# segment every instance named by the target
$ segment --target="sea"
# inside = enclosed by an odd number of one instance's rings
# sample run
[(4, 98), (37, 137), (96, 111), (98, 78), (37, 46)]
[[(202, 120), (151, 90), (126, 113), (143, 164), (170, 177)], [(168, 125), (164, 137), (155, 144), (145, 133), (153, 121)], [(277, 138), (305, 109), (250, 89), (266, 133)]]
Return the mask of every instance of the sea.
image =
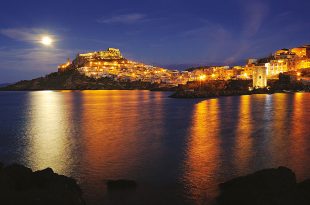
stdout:
[[(57, 173), (75, 178), (82, 189), (85, 200), (89, 205), (166, 204), (207, 204), (214, 204), (219, 193), (218, 184), (238, 176), (248, 174), (262, 169), (283, 166), (291, 168), (296, 174), (298, 181), (310, 178), (310, 93), (265, 94), (223, 97), (211, 99), (179, 99), (169, 98), (170, 92), (132, 91), (110, 91), (64, 91), (0, 92), (0, 162), (6, 164), (19, 163), (38, 171), (50, 167)], [(106, 181), (112, 179), (122, 179), (133, 180), (138, 184), (136, 189), (124, 191), (107, 190)]]

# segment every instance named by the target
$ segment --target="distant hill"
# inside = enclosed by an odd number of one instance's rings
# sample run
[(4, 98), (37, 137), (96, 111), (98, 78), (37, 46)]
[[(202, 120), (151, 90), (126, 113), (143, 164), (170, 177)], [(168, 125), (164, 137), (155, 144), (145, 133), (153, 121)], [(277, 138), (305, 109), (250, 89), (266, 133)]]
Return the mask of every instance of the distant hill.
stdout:
[(11, 84), (12, 83), (0, 83), (0, 88), (3, 87), (5, 87)]
[(179, 70), (181, 71), (186, 70), (190, 68), (204, 66), (200, 64), (170, 64), (168, 65), (161, 65), (161, 66), (166, 68), (168, 69), (175, 70)]

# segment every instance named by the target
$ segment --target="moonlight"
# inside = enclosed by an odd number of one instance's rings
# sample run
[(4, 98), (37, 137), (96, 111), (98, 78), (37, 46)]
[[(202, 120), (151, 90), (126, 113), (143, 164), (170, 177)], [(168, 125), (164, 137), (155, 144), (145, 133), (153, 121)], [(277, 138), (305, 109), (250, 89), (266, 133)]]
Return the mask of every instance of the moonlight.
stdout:
[(52, 41), (51, 37), (47, 36), (46, 36), (42, 37), (42, 38), (40, 42), (42, 44), (46, 46), (50, 46), (52, 44), (53, 40)]

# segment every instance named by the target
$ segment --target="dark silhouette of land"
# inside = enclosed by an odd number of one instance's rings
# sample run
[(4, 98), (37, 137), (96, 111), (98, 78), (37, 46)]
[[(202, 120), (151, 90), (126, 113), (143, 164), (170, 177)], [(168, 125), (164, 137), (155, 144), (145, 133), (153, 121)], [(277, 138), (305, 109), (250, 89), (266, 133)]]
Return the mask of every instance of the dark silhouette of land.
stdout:
[(296, 183), (296, 177), (293, 171), (285, 167), (280, 167), (276, 169), (268, 169), (256, 172), (252, 174), (246, 176), (238, 177), (224, 183), (220, 184), (220, 195), (217, 199), (218, 205), (310, 205), (310, 179), (304, 181), (300, 183)]
[(82, 192), (80, 188), (74, 179), (61, 175), (54, 173), (52, 169), (48, 168), (43, 170), (34, 172), (29, 168), (25, 167), (21, 165), (15, 164), (8, 166), (3, 166), (0, 162), (0, 204), (7, 205), (54, 205), (86, 205), (82, 197)]
[[(219, 185), (220, 193), (216, 200), (217, 205), (310, 205), (310, 179), (297, 183), (295, 175), (293, 171), (285, 167), (280, 167), (275, 169), (265, 169), (246, 176), (241, 176), (223, 183)], [(0, 162), (0, 204), (21, 205), (56, 205), (85, 205), (82, 195), (82, 191), (74, 179), (54, 173), (52, 169), (48, 168), (43, 170), (34, 172), (30, 169), (21, 165), (15, 164), (5, 167)], [(131, 194), (137, 187), (137, 182), (130, 180), (107, 180), (107, 187), (110, 194), (121, 193)]]
[(268, 87), (259, 89), (255, 89), (249, 90), (252, 86), (252, 80), (211, 80), (213, 81), (199, 82), (191, 82), (186, 85), (179, 86), (177, 90), (171, 97), (176, 98), (211, 98), (223, 96), (236, 96), (240, 95), (263, 94), (269, 94), (287, 92), (295, 92), (302, 91), (309, 92), (310, 86), (303, 83), (299, 81), (295, 81), (289, 82), (291, 81), (271, 80), (268, 81)]

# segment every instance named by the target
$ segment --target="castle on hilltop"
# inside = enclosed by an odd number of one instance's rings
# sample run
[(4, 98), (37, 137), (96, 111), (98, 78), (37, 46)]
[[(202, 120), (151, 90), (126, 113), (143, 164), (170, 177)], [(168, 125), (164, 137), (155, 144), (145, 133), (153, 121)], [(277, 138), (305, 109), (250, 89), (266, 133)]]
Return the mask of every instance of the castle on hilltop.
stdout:
[(120, 50), (115, 48), (109, 48), (105, 51), (92, 52), (88, 53), (80, 54), (77, 56), (84, 58), (89, 61), (96, 60), (116, 60), (123, 59), (123, 55), (122, 57)]
[[(77, 55), (76, 60), (77, 61), (76, 64), (83, 64), (86, 62), (103, 61), (119, 60), (123, 59), (123, 57), (119, 49), (115, 48), (109, 48), (105, 51), (98, 51), (80, 54)], [(58, 70), (59, 72), (63, 72), (68, 69), (73, 62), (71, 63), (69, 57), (67, 61), (67, 62), (58, 66)]]

